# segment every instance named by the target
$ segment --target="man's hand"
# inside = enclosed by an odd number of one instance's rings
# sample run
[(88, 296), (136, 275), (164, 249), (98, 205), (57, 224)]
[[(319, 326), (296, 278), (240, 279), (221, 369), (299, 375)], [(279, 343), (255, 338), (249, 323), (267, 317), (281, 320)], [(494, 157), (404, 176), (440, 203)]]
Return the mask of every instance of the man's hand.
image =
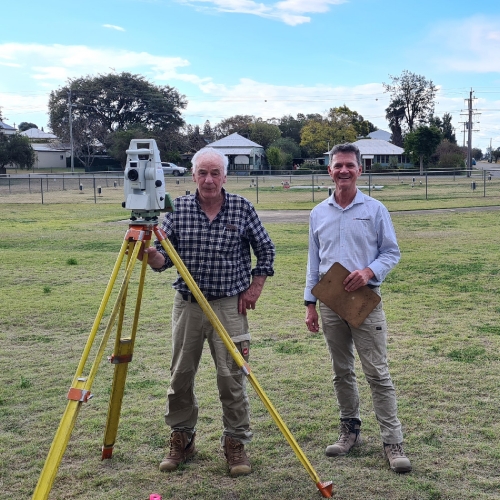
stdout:
[(356, 270), (349, 274), (343, 282), (346, 291), (349, 292), (354, 291), (358, 289), (363, 286), (367, 285), (368, 282), (374, 275), (373, 271), (367, 266), (364, 270)]
[(254, 276), (251, 283), (250, 287), (239, 295), (238, 308), (238, 313), (245, 315), (247, 314), (247, 309), (251, 309), (254, 310), (256, 303), (262, 292), (265, 281), (268, 276)]
[(151, 246), (147, 248), (142, 247), (137, 256), (138, 260), (142, 261), (145, 253), (147, 254), (148, 262), (149, 266), (155, 269), (163, 267), (165, 263), (165, 259), (163, 255), (159, 252), (157, 250), (154, 246)]
[(315, 304), (309, 304), (306, 308), (306, 315), (305, 322), (307, 327), (309, 331), (315, 333), (319, 331), (319, 320), (318, 315)]

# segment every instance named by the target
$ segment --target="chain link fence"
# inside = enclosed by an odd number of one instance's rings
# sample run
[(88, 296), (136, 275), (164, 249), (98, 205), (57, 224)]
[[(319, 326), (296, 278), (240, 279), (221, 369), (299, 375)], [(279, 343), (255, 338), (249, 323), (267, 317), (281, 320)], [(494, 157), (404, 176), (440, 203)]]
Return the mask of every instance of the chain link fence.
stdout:
[[(449, 172), (430, 172), (419, 175), (414, 172), (362, 174), (358, 181), (358, 189), (383, 202), (392, 201), (492, 197), (500, 197), (500, 168), (493, 168), (486, 170), (473, 170), (469, 176), (463, 171)], [(124, 200), (123, 185), (123, 174), (115, 172), (86, 173), (15, 174), (0, 177), (0, 203), (28, 203), (39, 204), (62, 203), (101, 203), (120, 204)], [(299, 206), (303, 204), (318, 203), (328, 197), (333, 188), (333, 182), (327, 173), (321, 174), (298, 175), (290, 174), (254, 176), (242, 175), (228, 175), (225, 187), (229, 192), (241, 194), (255, 205), (273, 209), (292, 204)], [(196, 186), (189, 174), (181, 177), (165, 176), (166, 188), (172, 199), (195, 191)]]

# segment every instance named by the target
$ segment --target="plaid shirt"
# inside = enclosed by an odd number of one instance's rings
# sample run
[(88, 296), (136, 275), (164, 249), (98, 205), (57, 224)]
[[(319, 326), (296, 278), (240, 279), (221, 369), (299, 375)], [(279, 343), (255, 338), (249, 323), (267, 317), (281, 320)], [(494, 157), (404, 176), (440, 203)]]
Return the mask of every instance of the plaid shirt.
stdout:
[[(239, 195), (228, 193), (223, 189), (224, 202), (219, 213), (211, 222), (202, 210), (196, 194), (182, 196), (174, 199), (174, 213), (166, 213), (162, 224), (162, 228), (204, 295), (224, 296), (234, 296), (246, 290), (250, 285), (250, 275), (261, 275), (270, 276), (274, 274), (273, 266), (275, 254), (275, 247), (251, 203)], [(157, 239), (154, 246), (165, 256), (165, 265), (155, 271), (161, 272), (174, 265)], [(184, 294), (191, 292), (180, 275), (173, 284), (173, 288)], [(257, 259), (256, 265), (252, 270), (251, 247)]]

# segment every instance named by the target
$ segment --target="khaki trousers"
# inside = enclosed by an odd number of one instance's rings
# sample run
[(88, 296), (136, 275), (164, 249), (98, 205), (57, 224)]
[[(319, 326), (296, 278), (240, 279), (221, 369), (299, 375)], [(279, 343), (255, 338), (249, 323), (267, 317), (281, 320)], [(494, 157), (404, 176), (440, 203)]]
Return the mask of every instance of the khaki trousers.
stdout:
[[(228, 435), (246, 444), (253, 437), (250, 428), (249, 403), (246, 389), (246, 378), (228, 351), (201, 308), (198, 304), (183, 300), (181, 294), (175, 293), (172, 318), (172, 348), (171, 377), (167, 398), (165, 421), (173, 430), (187, 432), (191, 434), (195, 431), (198, 417), (198, 404), (194, 389), (195, 376), (199, 366), (205, 340), (208, 342), (217, 373), (217, 382), (223, 415), (223, 435)], [(238, 313), (238, 296), (211, 301), (210, 305), (244, 358), (248, 359), (250, 338), (247, 317)]]
[[(324, 304), (320, 302), (320, 308), (323, 331), (332, 361), (334, 376), (333, 381), (340, 412), (340, 419), (356, 418), (360, 420), (358, 387), (354, 367), (355, 362), (354, 351), (355, 347), (360, 359), (362, 368), (371, 390), (375, 414), (378, 421), (383, 442), (387, 444), (399, 443), (403, 441), (403, 436), (400, 422), (397, 417), (397, 406), (395, 390), (389, 372), (387, 360), (387, 325), (381, 301), (359, 328), (354, 328), (341, 318)], [(378, 288), (373, 290), (380, 293)]]

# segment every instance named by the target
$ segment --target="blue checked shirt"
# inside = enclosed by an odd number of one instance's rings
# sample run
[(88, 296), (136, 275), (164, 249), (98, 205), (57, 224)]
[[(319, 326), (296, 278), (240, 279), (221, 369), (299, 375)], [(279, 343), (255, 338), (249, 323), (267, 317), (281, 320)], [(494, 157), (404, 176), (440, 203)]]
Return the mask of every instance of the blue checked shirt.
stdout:
[(375, 275), (368, 283), (377, 286), (381, 284), (389, 272), (400, 260), (400, 253), (394, 228), (389, 213), (383, 204), (377, 200), (364, 194), (358, 189), (355, 197), (352, 203), (344, 209), (336, 203), (333, 194), (313, 209), (310, 215), (308, 265), (307, 266), (306, 285), (304, 295), (305, 300), (314, 302), (316, 299), (310, 290), (318, 283), (321, 274), (325, 274), (334, 263), (338, 262), (351, 272), (369, 266)]
[[(246, 290), (250, 285), (251, 275), (272, 276), (275, 253), (275, 247), (251, 203), (239, 195), (228, 193), (223, 189), (224, 202), (219, 213), (211, 222), (202, 210), (196, 194), (182, 196), (174, 199), (174, 213), (166, 213), (162, 224), (162, 228), (204, 295), (224, 296), (234, 296)], [(161, 272), (174, 265), (157, 239), (154, 246), (165, 256), (165, 265), (155, 271)], [(180, 275), (173, 284), (173, 288), (184, 294), (190, 293), (189, 289)], [(253, 270), (250, 247), (253, 251), (257, 260)]]

